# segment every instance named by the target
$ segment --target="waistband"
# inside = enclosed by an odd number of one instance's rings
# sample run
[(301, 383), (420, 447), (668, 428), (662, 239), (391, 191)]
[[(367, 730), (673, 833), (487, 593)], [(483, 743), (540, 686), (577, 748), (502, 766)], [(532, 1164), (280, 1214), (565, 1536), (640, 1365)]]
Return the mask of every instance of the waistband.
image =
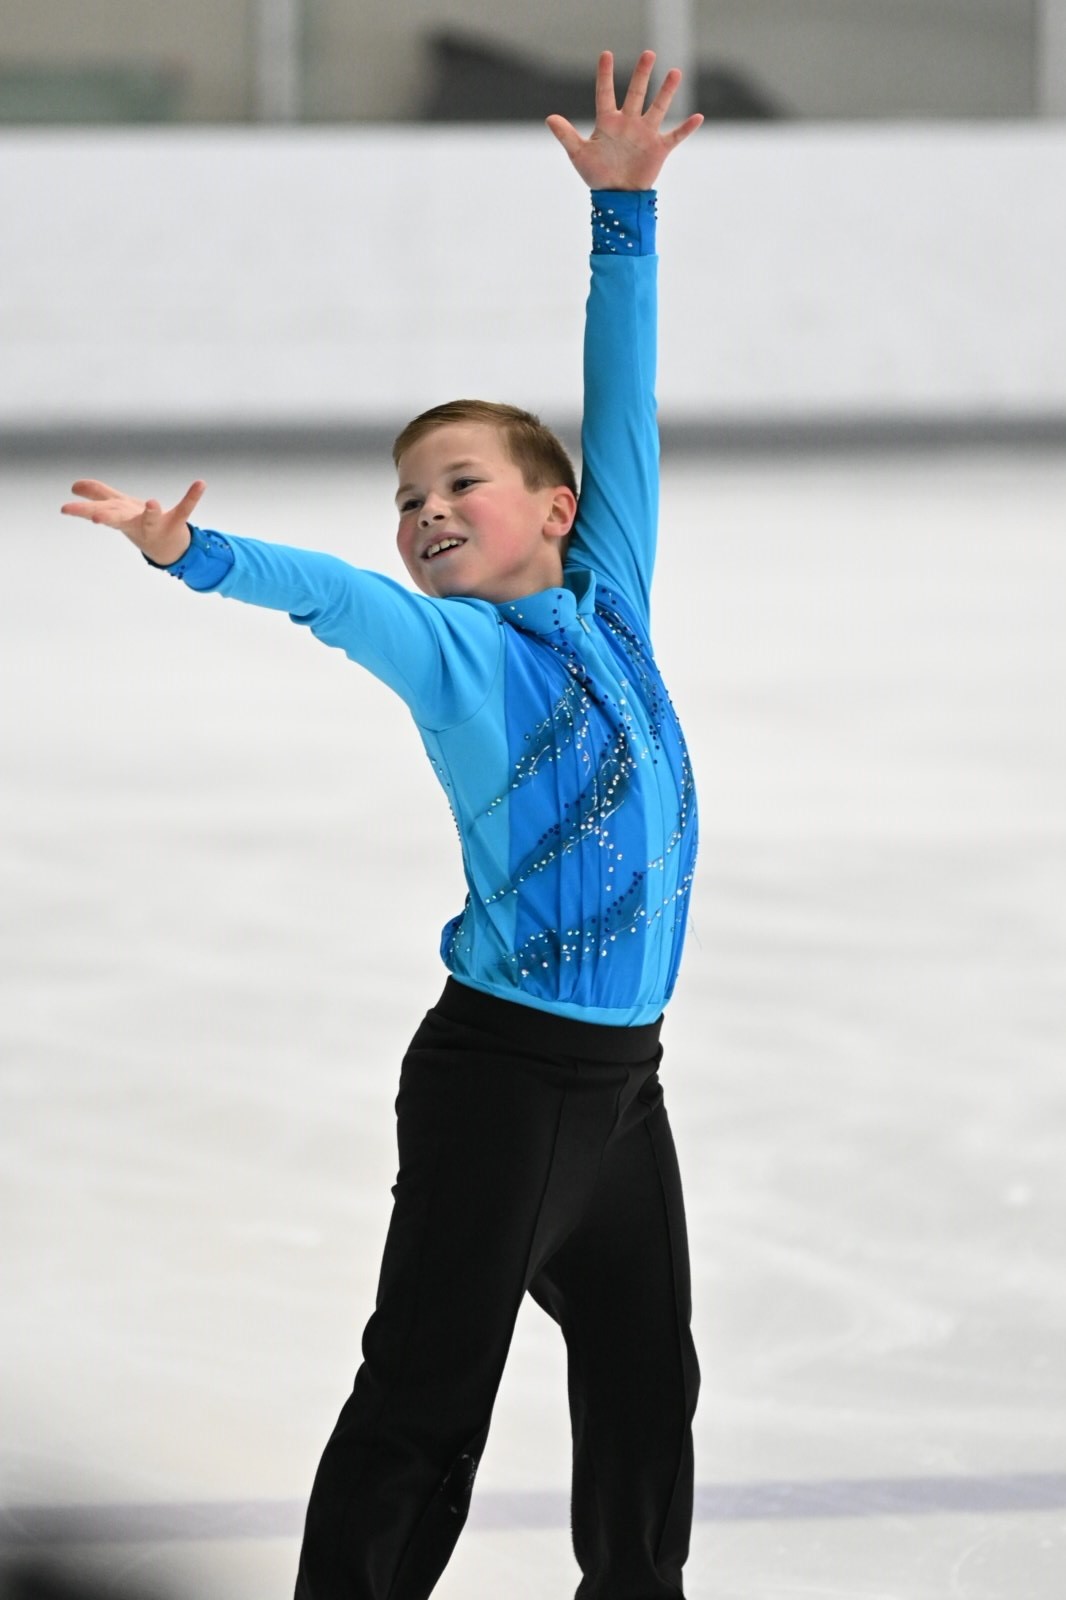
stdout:
[(630, 1027), (586, 1022), (507, 1000), (475, 990), (450, 976), (434, 1010), (449, 1020), (494, 1033), (528, 1052), (582, 1058), (590, 1061), (631, 1065), (649, 1060), (658, 1052), (662, 1015), (655, 1022)]

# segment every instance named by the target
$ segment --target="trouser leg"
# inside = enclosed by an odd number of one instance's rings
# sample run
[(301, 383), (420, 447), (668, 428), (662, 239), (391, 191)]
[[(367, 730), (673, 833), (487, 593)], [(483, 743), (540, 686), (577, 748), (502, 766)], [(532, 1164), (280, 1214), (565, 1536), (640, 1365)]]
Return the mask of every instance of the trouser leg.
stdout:
[(531, 1064), (478, 1030), (442, 1026), (430, 1012), (404, 1060), (397, 1111), (400, 1166), (374, 1313), (364, 1332), (362, 1366), (320, 1463), (309, 1505), (297, 1585), (298, 1600), (425, 1600), (447, 1562), (462, 1527), (518, 1310), (535, 1263), (552, 1253), (588, 1200), (614, 1120), (618, 1090), (609, 1067), (586, 1076), (566, 1062)]
[(568, 1348), (568, 1376), (574, 1447), (572, 1523), (575, 1552), (583, 1574), (577, 1600), (661, 1600), (682, 1595), (682, 1567), (687, 1558), (693, 1506), (692, 1424), (699, 1388), (699, 1369), (691, 1330), (690, 1270), (682, 1190), (675, 1149), (658, 1078), (651, 1078), (627, 1110), (605, 1154), (594, 1195), (578, 1227), (532, 1282), (530, 1292), (561, 1326)]

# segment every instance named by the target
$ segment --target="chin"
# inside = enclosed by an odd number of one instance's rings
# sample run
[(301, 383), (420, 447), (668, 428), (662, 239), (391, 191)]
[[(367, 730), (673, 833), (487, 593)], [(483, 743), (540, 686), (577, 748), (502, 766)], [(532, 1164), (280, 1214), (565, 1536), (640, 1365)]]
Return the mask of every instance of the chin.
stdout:
[(452, 598), (473, 597), (474, 589), (469, 582), (456, 575), (442, 573), (434, 576), (434, 580), (420, 586), (428, 596), (440, 598)]

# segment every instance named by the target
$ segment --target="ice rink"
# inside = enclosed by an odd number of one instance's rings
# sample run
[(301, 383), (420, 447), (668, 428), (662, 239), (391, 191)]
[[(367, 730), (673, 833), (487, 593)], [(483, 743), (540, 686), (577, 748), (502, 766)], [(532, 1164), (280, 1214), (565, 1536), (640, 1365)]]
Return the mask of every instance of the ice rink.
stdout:
[[(664, 1085), (686, 1185), (703, 1390), (696, 1422), (697, 1509), (686, 1594), (704, 1600), (1063, 1600), (1066, 1563), (1066, 451), (1003, 450), (665, 457), (655, 629), (660, 663), (687, 731), (700, 788), (702, 852), (685, 965), (665, 1029)], [(195, 475), (208, 480), (204, 525), (322, 549), (403, 577), (392, 539), (390, 463), (252, 455), (124, 457), (110, 450), (3, 467), (2, 843), (0, 1484), (3, 1542), (26, 1551), (47, 1535), (51, 1510), (78, 1566), (194, 1600), (288, 1600), (310, 1479), (358, 1363), (396, 1176), (392, 1107), (404, 1045), (443, 984), (437, 937), (464, 897), (455, 830), (406, 711), (381, 685), (280, 616), (194, 593), (150, 570), (118, 534), (58, 516), (73, 479), (90, 474), (172, 504)], [(563, 1344), (553, 1323), (526, 1301), (465, 1532), (437, 1594), (443, 1600), (566, 1600), (579, 1581), (568, 1532), (569, 1437)]]

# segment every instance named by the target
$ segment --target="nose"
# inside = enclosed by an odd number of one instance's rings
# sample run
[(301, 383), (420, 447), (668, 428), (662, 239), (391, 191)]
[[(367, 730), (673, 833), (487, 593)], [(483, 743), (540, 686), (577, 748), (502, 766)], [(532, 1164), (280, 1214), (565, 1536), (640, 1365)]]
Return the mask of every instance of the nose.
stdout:
[(419, 527), (424, 529), (429, 527), (434, 523), (445, 519), (447, 513), (440, 500), (435, 494), (425, 499), (419, 515)]

